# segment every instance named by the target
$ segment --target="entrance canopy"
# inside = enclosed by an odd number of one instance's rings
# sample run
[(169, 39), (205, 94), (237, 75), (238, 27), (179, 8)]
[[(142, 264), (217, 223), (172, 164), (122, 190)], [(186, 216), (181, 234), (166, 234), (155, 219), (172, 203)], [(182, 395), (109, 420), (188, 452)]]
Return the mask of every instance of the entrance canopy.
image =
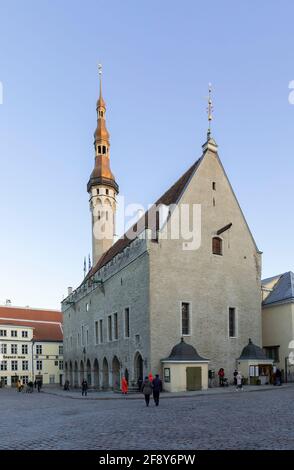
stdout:
[(238, 367), (243, 377), (247, 379), (249, 384), (262, 384), (262, 385), (270, 383), (271, 379), (273, 363), (273, 359), (267, 358), (263, 350), (258, 346), (254, 344), (250, 338), (248, 344), (244, 347), (240, 356), (237, 360), (238, 362)]
[(186, 343), (182, 337), (181, 342), (174, 346), (170, 354), (167, 358), (161, 360), (163, 367), (163, 383), (165, 391), (176, 392), (191, 390), (200, 390), (208, 388), (208, 366), (209, 360), (200, 356), (197, 351), (192, 345)]

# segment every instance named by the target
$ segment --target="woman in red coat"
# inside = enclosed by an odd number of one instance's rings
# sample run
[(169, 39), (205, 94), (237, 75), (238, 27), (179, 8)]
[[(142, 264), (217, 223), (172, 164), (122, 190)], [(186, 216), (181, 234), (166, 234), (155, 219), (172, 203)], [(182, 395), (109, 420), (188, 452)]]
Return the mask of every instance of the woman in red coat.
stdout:
[(122, 382), (121, 386), (122, 390), (122, 393), (126, 395), (128, 392), (128, 383), (124, 375), (122, 378)]

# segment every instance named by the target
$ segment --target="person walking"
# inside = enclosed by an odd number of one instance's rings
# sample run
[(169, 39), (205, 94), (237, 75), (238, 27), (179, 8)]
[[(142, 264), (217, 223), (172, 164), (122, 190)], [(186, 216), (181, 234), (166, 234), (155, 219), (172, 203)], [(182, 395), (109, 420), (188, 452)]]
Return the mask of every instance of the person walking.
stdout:
[(81, 385), (82, 387), (82, 396), (85, 396), (83, 395), (87, 396), (88, 384), (86, 380), (84, 378)]
[(159, 404), (159, 400), (160, 392), (162, 392), (162, 382), (160, 379), (158, 374), (156, 374), (155, 377), (152, 382), (153, 396), (154, 401), (156, 406), (160, 405)]
[(237, 378), (238, 372), (235, 368), (234, 374), (233, 372), (234, 381), (234, 385), (237, 386)]
[(127, 395), (128, 391), (128, 383), (124, 375), (122, 378), (122, 381), (121, 385), (122, 393), (125, 395)]
[(140, 375), (139, 379), (138, 377), (137, 386), (140, 393), (142, 390), (143, 379)]
[(277, 367), (275, 374), (275, 385), (280, 386), (282, 385), (282, 380), (281, 382), (282, 377), (281, 370), (278, 368)]
[(150, 398), (151, 393), (152, 395), (152, 383), (149, 379), (147, 375), (142, 385), (142, 391), (144, 395), (147, 408), (149, 406)]
[(236, 389), (237, 391), (242, 390), (243, 392), (243, 378), (241, 373), (239, 371), (236, 377), (237, 385)]
[(224, 386), (224, 374), (225, 376), (224, 369), (222, 368), (220, 368), (218, 373), (219, 379), (219, 384), (220, 388), (222, 386)]

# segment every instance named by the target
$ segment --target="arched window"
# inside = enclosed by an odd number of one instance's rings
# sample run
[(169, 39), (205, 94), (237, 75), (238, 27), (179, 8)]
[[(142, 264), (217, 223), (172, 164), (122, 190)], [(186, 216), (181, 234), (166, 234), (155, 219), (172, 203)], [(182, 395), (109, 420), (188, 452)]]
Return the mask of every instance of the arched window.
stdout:
[(103, 146), (103, 154), (106, 154), (106, 148), (107, 147)]
[(100, 155), (101, 151), (101, 146), (98, 146), (98, 152)]
[(106, 211), (106, 221), (108, 221), (108, 211)]
[(212, 250), (213, 254), (220, 255), (222, 255), (222, 239), (218, 237), (214, 237), (212, 240)]

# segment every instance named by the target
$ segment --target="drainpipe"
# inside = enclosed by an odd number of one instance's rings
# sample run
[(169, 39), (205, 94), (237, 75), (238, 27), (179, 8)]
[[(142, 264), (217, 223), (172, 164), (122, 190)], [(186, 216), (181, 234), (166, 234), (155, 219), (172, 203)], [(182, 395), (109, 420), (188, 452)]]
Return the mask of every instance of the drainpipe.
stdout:
[(287, 365), (288, 357), (285, 357), (285, 378), (284, 376), (285, 383), (288, 383), (288, 374)]
[(33, 383), (35, 379), (34, 374), (34, 340), (32, 340), (32, 381)]

